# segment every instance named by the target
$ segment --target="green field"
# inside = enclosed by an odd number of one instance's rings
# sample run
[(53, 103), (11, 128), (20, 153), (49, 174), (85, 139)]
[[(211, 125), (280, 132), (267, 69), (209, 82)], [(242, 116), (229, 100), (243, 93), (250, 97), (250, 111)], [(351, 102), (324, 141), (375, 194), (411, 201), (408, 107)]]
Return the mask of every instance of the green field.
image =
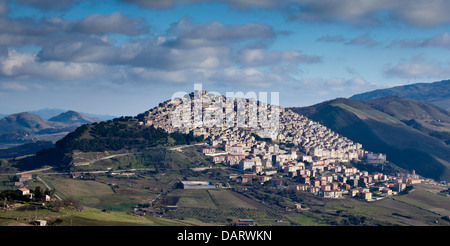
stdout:
[(269, 208), (264, 208), (252, 201), (244, 199), (238, 195), (231, 191), (220, 189), (216, 189), (212, 190), (176, 190), (169, 195), (180, 197), (177, 206), (179, 207), (177, 211), (171, 211), (170, 214), (176, 218), (186, 220), (194, 219), (210, 223), (214, 223), (226, 225), (233, 221), (237, 221), (239, 219), (254, 219), (257, 224), (262, 225), (270, 225), (277, 224), (290, 225), (285, 222), (275, 222), (286, 220), (282, 214)]
[(33, 221), (38, 220), (46, 220), (50, 225), (67, 226), (190, 226), (196, 224), (193, 222), (171, 220), (147, 216), (139, 216), (127, 213), (119, 212), (103, 212), (97, 209), (85, 207), (82, 212), (65, 209), (58, 212), (53, 212), (47, 209), (33, 209), (27, 210), (18, 208), (14, 209), (2, 210), (0, 213), (0, 226), (31, 226)]

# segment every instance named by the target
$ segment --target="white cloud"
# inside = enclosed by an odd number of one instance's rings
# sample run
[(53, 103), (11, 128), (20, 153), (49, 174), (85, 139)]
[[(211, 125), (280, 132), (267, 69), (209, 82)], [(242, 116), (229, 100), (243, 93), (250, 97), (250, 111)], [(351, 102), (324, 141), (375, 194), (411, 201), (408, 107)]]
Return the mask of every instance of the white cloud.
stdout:
[(417, 27), (433, 27), (443, 25), (450, 23), (450, 15), (447, 14), (450, 7), (450, 2), (446, 0), (365, 0), (300, 0), (289, 0), (285, 1), (273, 0), (190, 0), (186, 1), (176, 0), (158, 0), (154, 1), (136, 0), (121, 0), (124, 2), (131, 3), (135, 3), (142, 7), (158, 9), (164, 9), (171, 8), (179, 4), (205, 3), (212, 2), (220, 2), (226, 4), (234, 9), (247, 10), (257, 8), (275, 10), (285, 14), (292, 20), (297, 20), (317, 22), (338, 22), (358, 26), (368, 26), (381, 25), (391, 22), (395, 22)]
[(28, 90), (28, 87), (20, 83), (16, 82), (0, 82), (0, 91), (24, 91)]
[(445, 64), (438, 62), (428, 61), (423, 58), (424, 57), (420, 55), (413, 57), (407, 61), (400, 62), (396, 65), (388, 64), (384, 67), (383, 72), (387, 78), (417, 78), (434, 77), (432, 78), (447, 77), (450, 73), (450, 64)]
[(272, 51), (268, 51), (262, 48), (244, 48), (237, 54), (239, 62), (246, 66), (259, 66), (276, 65), (286, 63), (317, 63), (321, 61), (320, 57), (312, 55), (313, 56), (303, 54), (301, 51), (297, 50)]
[(52, 0), (18, 0), (18, 2), (22, 4), (26, 4), (34, 7), (46, 10), (51, 9), (63, 9), (69, 7), (74, 4), (83, 1), (90, 1), (88, 0), (60, 0), (56, 1)]
[(342, 96), (348, 96), (354, 94), (355, 92), (359, 92), (375, 88), (375, 84), (371, 83), (367, 81), (363, 78), (358, 76), (359, 77), (345, 78), (340, 77), (322, 78), (305, 78), (300, 80), (296, 88), (301, 88), (305, 90), (325, 95), (326, 94), (332, 94), (336, 92), (340, 92), (343, 93)]
[(35, 55), (27, 53), (20, 53), (15, 50), (9, 50), (8, 53), (7, 57), (2, 57), (0, 60), (0, 70), (4, 75), (9, 76), (14, 76), (18, 74), (27, 66), (35, 61)]

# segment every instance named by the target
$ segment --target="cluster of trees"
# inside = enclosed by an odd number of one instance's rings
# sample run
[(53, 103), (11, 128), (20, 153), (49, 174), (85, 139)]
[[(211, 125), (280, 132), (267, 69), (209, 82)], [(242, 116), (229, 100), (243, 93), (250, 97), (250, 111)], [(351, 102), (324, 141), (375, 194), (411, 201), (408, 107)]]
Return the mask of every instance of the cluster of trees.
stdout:
[[(5, 208), (17, 202), (24, 202), (26, 203), (34, 201), (42, 201), (45, 197), (47, 195), (53, 198), (55, 194), (55, 189), (47, 189), (45, 190), (38, 186), (33, 190), (29, 190), (33, 195), (33, 200), (30, 199), (29, 196), (22, 195), (13, 190), (5, 190), (0, 192), (0, 207)], [(63, 208), (81, 211), (83, 210), (83, 207), (79, 201), (71, 197), (62, 200), (56, 199), (51, 199), (47, 205), (50, 210), (57, 212)], [(24, 209), (30, 209), (25, 206)]]
[[(2, 201), (2, 205), (11, 204), (15, 202), (16, 201), (26, 202), (30, 202), (31, 200), (28, 196), (22, 195), (13, 190), (5, 190), (0, 192), (0, 201)], [(42, 201), (45, 197), (47, 195), (51, 197), (51, 198), (54, 197), (55, 191), (54, 189), (48, 189), (44, 190), (42, 187), (38, 186), (33, 190), (29, 190), (31, 191), (29, 192), (33, 194), (33, 200), (36, 201)]]
[(272, 143), (272, 139), (270, 138), (263, 138), (258, 135), (254, 133), (250, 133), (252, 134), (250, 135), (254, 137), (256, 141), (264, 141), (268, 143)]

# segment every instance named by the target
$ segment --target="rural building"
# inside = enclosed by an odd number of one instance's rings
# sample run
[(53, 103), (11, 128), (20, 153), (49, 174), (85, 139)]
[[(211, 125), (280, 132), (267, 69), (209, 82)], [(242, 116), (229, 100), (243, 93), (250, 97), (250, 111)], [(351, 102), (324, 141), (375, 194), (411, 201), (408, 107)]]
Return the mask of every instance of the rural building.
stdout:
[(253, 160), (252, 160), (245, 159), (240, 161), (238, 166), (240, 170), (244, 170), (253, 169), (251, 168), (255, 165), (255, 161)]
[(205, 147), (202, 149), (202, 153), (205, 154), (212, 154), (216, 153), (216, 149), (213, 147)]
[(215, 187), (215, 186), (212, 182), (204, 181), (182, 181), (181, 184), (183, 189), (214, 189)]
[(369, 200), (373, 199), (372, 198), (372, 193), (370, 192), (362, 192), (358, 193), (360, 199)]
[(252, 219), (239, 219), (238, 222), (240, 223), (244, 223), (250, 225), (254, 225), (254, 220)]
[(25, 195), (30, 194), (30, 190), (26, 188), (20, 188), (22, 189), (18, 189), (17, 192), (17, 193), (21, 195)]
[(35, 225), (42, 226), (46, 226), (47, 225), (47, 221), (45, 220), (35, 220), (34, 223)]
[(26, 188), (21, 188), (19, 189), (15, 192), (21, 195), (28, 196), (30, 197), (30, 200), (33, 196), (32, 192), (31, 194), (30, 191), (30, 190)]

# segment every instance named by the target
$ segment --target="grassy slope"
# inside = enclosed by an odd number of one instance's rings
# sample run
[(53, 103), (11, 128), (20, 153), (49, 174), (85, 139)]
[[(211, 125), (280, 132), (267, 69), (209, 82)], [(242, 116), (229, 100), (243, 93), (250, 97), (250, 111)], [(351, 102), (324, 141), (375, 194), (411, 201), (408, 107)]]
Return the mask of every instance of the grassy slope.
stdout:
[[(179, 210), (170, 212), (173, 216), (187, 220), (195, 219), (211, 223), (216, 223), (224, 225), (228, 224), (230, 220), (235, 221), (239, 219), (248, 218), (254, 219), (258, 225), (274, 225), (276, 220), (283, 219), (285, 218), (280, 212), (264, 207), (252, 200), (246, 198), (229, 190), (216, 189), (214, 190), (176, 190), (169, 195), (179, 197), (178, 205)], [(285, 221), (283, 225), (290, 225)]]
[(441, 135), (446, 137), (440, 139), (448, 142), (448, 136), (450, 136), (450, 112), (429, 103), (406, 98), (394, 97), (388, 97), (384, 98), (365, 100), (360, 100), (360, 102), (364, 103), (399, 120), (412, 127), (428, 135), (435, 136), (435, 137)]
[(24, 226), (31, 225), (30, 222), (38, 219), (42, 219), (46, 220), (50, 223), (58, 221), (57, 225), (64, 226), (187, 226), (195, 224), (192, 223), (146, 216), (138, 216), (122, 212), (111, 212), (107, 213), (94, 208), (84, 207), (83, 212), (64, 209), (58, 212), (53, 212), (46, 209), (42, 209), (35, 211), (24, 211), (12, 210), (2, 211), (0, 219), (0, 226)]

